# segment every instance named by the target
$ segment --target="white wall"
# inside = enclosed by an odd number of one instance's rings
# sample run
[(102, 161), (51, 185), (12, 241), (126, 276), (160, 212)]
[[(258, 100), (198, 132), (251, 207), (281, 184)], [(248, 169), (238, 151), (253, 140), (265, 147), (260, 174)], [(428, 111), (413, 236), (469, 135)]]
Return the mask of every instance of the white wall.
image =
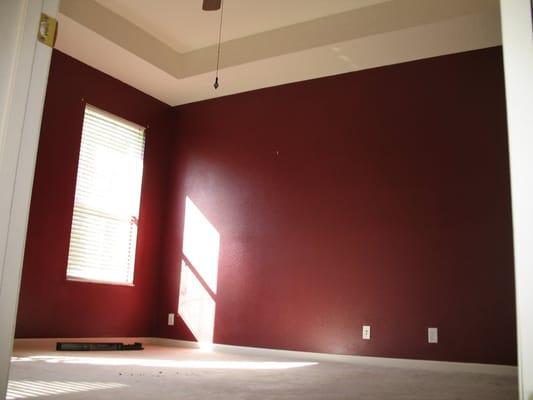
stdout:
[(0, 59), (0, 147), (0, 160), (2, 160), (2, 155), (4, 147), (5, 137), (5, 130), (1, 128), (5, 123), (7, 114), (4, 111), (7, 105), (8, 93), (9, 93), (15, 55), (17, 48), (17, 29), (11, 29), (13, 24), (21, 20), (25, 7), (23, 7), (24, 2), (7, 1), (0, 3), (0, 35), (3, 39), (0, 44), (0, 53), (2, 56)]
[(514, 239), (518, 342), (519, 371), (521, 400), (533, 400), (533, 32), (530, 0), (501, 0), (501, 12), (508, 122), (509, 136)]
[[(17, 71), (20, 67), (24, 32), (24, 25), (28, 6), (27, 1), (7, 0), (0, 3), (0, 31), (3, 38), (1, 46), (0, 69), (0, 209), (0, 337), (0, 398), (3, 398), (8, 370), (14, 323), (13, 318), (13, 310), (17, 303), (8, 292), (7, 251), (7, 246), (16, 168), (16, 160), (11, 152), (20, 140), (21, 121), (17, 124), (10, 116), (21, 109), (20, 100), (14, 98), (17, 84)], [(25, 76), (27, 83), (18, 89), (26, 92), (29, 85), (30, 68), (22, 68), (20, 77)], [(33, 58), (33, 49), (30, 54)]]
[(52, 49), (36, 41), (41, 10), (52, 16), (57, 16), (59, 0), (0, 0), (0, 32), (2, 39), (0, 46), (0, 218), (0, 399), (5, 395), (14, 333), (27, 224), (43, 104)]

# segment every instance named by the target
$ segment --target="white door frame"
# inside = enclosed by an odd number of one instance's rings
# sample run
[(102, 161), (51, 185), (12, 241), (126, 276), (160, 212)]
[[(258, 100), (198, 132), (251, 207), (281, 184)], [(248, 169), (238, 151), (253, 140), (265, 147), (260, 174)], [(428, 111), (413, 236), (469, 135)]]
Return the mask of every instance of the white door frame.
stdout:
[(520, 400), (533, 400), (533, 394), (533, 48), (532, 3), (528, 0), (501, 0), (502, 39), (503, 43), (508, 131), (512, 204), (514, 245), (518, 360)]
[(2, 39), (0, 65), (0, 398), (4, 398), (6, 393), (10, 358), (12, 350), (27, 226), (43, 106), (52, 49), (36, 40), (41, 11), (57, 19), (59, 0), (2, 0), (0, 6), (0, 26)]

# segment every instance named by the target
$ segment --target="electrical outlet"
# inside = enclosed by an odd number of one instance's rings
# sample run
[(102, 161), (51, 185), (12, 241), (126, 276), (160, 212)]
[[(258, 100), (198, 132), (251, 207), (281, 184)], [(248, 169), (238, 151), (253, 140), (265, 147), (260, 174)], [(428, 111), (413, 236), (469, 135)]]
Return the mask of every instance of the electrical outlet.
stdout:
[(438, 343), (438, 328), (435, 328), (431, 327), (433, 328), (428, 328), (428, 343)]
[(371, 329), (370, 325), (363, 325), (362, 330), (362, 339), (365, 340), (370, 340), (371, 334)]
[(168, 316), (168, 324), (169, 326), (173, 326), (175, 321), (174, 322), (175, 318), (175, 314), (173, 313), (169, 313)]

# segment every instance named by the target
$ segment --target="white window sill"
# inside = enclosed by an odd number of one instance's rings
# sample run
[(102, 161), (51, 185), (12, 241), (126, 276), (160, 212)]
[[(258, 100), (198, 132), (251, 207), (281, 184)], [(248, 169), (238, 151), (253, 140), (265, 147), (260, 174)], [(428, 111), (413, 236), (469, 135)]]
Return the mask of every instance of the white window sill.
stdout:
[(97, 280), (80, 278), (72, 277), (67, 277), (67, 281), (77, 282), (84, 283), (88, 283), (101, 284), (118, 286), (135, 287), (135, 284), (133, 283), (106, 281)]

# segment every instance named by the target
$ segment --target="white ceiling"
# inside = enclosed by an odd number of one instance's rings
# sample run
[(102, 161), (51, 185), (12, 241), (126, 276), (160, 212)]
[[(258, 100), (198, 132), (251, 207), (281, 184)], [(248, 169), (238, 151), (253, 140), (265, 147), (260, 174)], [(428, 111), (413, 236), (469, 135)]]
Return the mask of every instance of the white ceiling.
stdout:
[[(202, 0), (95, 0), (100, 4), (146, 31), (178, 52), (186, 52), (215, 44), (218, 39), (219, 20), (220, 12), (216, 11), (207, 12), (202, 10)], [(231, 40), (319, 18), (352, 10), (358, 8), (387, 1), (389, 0), (225, 0), (223, 26), (223, 41)]]
[(177, 105), (265, 87), (430, 57), (500, 45), (499, 0), (225, 0), (222, 50), (221, 54), (220, 87), (217, 91), (212, 87), (216, 62), (216, 45), (219, 13), (201, 11), (201, 0), (62, 0), (59, 21), (60, 27), (56, 48), (69, 55), (171, 105)]

